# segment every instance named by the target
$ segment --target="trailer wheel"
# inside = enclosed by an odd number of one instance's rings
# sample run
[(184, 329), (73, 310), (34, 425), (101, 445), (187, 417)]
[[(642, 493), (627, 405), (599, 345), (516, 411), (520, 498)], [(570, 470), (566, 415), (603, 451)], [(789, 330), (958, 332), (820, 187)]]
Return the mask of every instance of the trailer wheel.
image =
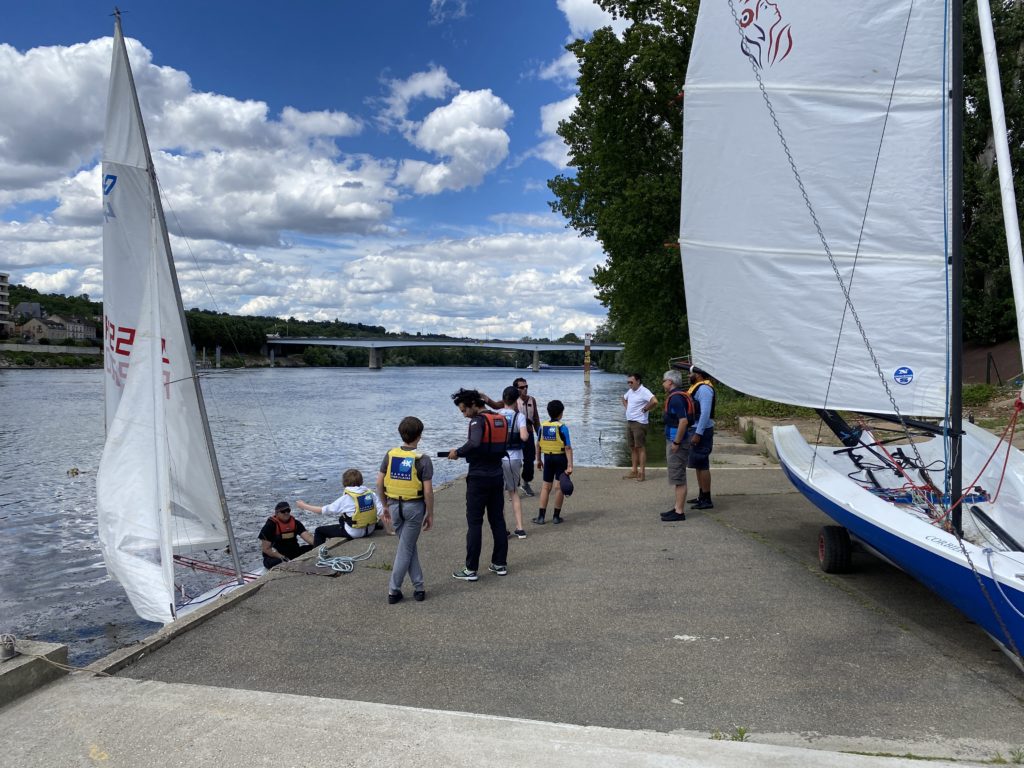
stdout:
[(841, 526), (830, 525), (821, 527), (818, 539), (818, 554), (819, 564), (822, 570), (827, 573), (844, 573), (849, 571), (851, 566), (851, 541), (847, 529)]

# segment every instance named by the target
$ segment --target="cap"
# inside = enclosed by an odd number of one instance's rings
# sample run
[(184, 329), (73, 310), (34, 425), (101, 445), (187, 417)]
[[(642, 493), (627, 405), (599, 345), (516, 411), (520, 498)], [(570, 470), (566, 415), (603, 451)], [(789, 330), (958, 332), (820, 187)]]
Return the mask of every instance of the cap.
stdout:
[(707, 374), (703, 369), (695, 365), (690, 365), (690, 373), (695, 373), (706, 376)]
[(275, 509), (275, 513), (279, 513), (287, 511), (291, 511), (290, 504), (286, 501), (281, 501), (276, 504)]
[(563, 472), (559, 477), (559, 482), (562, 493), (566, 496), (572, 496), (574, 489), (574, 485), (569, 475)]

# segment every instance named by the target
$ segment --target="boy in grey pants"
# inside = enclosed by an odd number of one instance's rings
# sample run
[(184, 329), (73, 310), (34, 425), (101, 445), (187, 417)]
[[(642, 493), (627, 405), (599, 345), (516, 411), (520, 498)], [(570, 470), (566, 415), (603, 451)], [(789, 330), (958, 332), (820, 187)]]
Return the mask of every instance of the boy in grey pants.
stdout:
[(426, 596), (423, 574), (418, 555), (417, 544), (420, 532), (430, 530), (433, 522), (432, 460), (416, 450), (424, 428), (422, 420), (408, 415), (400, 422), (398, 430), (403, 442), (402, 446), (390, 450), (383, 459), (377, 477), (377, 493), (385, 507), (384, 520), (393, 526), (399, 541), (389, 583), (388, 604), (394, 604), (404, 599), (400, 588), (407, 573), (413, 583), (415, 601), (423, 601)]

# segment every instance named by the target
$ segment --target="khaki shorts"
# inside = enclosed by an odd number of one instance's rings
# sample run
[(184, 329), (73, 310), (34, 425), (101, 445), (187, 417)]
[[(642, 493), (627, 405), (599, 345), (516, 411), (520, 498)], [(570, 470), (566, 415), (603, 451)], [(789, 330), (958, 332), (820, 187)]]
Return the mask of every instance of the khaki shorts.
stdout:
[(687, 443), (682, 443), (674, 454), (672, 451), (673, 445), (672, 441), (666, 440), (666, 459), (668, 474), (668, 484), (674, 486), (687, 486), (686, 471), (689, 454), (689, 448)]
[(645, 447), (647, 434), (649, 425), (634, 421), (627, 421), (627, 445), (630, 449), (634, 448)]

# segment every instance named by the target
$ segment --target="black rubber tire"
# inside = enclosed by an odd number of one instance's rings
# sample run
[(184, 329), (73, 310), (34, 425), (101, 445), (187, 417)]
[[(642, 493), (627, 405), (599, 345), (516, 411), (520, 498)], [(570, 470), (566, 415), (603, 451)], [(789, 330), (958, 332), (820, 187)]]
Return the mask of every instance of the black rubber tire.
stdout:
[(852, 544), (846, 527), (831, 525), (821, 527), (818, 539), (818, 552), (819, 564), (822, 570), (827, 573), (845, 573), (850, 571), (852, 558), (851, 559)]

